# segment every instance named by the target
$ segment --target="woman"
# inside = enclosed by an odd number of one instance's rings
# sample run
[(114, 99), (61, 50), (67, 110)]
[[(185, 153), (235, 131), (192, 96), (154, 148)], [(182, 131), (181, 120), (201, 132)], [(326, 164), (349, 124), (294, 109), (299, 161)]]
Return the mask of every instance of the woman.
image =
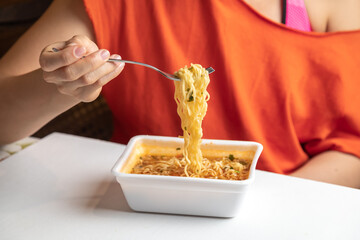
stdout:
[[(360, 16), (360, 1), (353, 0), (339, 1), (305, 1), (306, 9), (302, 1), (287, 1), (287, 6), (281, 1), (242, 1), (236, 0), (216, 1), (150, 1), (146, 0), (130, 1), (55, 1), (39, 21), (26, 33), (18, 41), (0, 61), (0, 105), (2, 129), (0, 143), (10, 142), (31, 134), (57, 115), (80, 102), (94, 100), (102, 91), (114, 113), (115, 130), (113, 140), (124, 143), (132, 136), (137, 134), (176, 135), (180, 133), (180, 124), (173, 99), (173, 83), (147, 69), (130, 66), (118, 77), (125, 64), (106, 62), (109, 57), (120, 58), (118, 52), (125, 58), (149, 63), (171, 73), (191, 62), (214, 67), (217, 71), (211, 76), (209, 109), (203, 124), (204, 137), (225, 139), (254, 140), (264, 144), (264, 152), (258, 164), (260, 169), (354, 187), (360, 187), (360, 125), (360, 120), (355, 113), (360, 106), (360, 101), (356, 94), (359, 58), (351, 54), (358, 50), (356, 44), (359, 40)], [(300, 19), (302, 23), (290, 25)]]

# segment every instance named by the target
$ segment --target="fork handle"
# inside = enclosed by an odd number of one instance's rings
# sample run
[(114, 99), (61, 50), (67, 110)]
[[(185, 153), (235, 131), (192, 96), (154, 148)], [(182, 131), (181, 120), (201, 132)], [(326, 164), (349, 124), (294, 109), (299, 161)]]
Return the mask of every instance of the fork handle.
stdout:
[(128, 60), (118, 59), (109, 58), (108, 61), (112, 62), (116, 61), (117, 62), (121, 62), (133, 64), (139, 65), (150, 68), (156, 71), (165, 77), (172, 80), (176, 81), (180, 81), (181, 80), (173, 75), (166, 73), (151, 65), (139, 62), (133, 61)]
[(109, 58), (108, 61), (113, 62), (122, 62), (126, 63), (135, 64), (151, 68), (157, 70), (159, 70), (151, 65), (139, 62), (133, 61), (128, 60), (120, 59)]

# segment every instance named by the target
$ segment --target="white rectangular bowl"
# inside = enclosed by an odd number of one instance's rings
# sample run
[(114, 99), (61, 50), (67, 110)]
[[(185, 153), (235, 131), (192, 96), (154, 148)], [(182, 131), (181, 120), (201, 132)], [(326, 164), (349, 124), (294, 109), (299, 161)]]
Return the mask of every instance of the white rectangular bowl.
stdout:
[(256, 164), (263, 148), (261, 144), (255, 142), (223, 140), (216, 140), (202, 139), (202, 149), (209, 149), (229, 151), (254, 151), (255, 153), (250, 169), (249, 178), (245, 180), (225, 180), (183, 177), (132, 174), (123, 172), (126, 165), (139, 144), (143, 144), (164, 147), (183, 147), (183, 139), (176, 137), (148, 136), (135, 136), (129, 142), (125, 150), (112, 169), (112, 172), (121, 186), (126, 199), (130, 207), (135, 211), (204, 216), (221, 217), (232, 217), (236, 216), (243, 202), (246, 193), (250, 184), (254, 181)]

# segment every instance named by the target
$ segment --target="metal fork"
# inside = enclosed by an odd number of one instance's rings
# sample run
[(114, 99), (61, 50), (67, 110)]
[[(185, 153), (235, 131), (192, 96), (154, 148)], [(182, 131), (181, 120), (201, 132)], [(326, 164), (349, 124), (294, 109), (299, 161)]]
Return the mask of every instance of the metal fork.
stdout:
[[(119, 59), (109, 58), (108, 61), (113, 62), (122, 62), (126, 63), (135, 64), (147, 67), (157, 71), (158, 72), (165, 77), (172, 80), (176, 81), (180, 81), (180, 79), (176, 77), (172, 74), (167, 73), (162, 71), (155, 67), (151, 65), (139, 62), (127, 60)], [(208, 67), (210, 68), (206, 68), (206, 72), (207, 70), (209, 74), (210, 74), (215, 71), (212, 67)]]

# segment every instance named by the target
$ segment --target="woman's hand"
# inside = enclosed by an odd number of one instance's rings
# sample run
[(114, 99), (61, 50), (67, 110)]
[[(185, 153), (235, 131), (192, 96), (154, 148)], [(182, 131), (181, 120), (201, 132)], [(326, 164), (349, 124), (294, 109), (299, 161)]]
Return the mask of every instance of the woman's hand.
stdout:
[[(99, 95), (103, 86), (120, 74), (124, 67), (124, 63), (112, 62), (107, 62), (110, 56), (109, 51), (104, 49), (99, 50), (95, 43), (85, 36), (81, 35), (78, 35), (65, 42), (59, 42), (51, 44), (45, 48), (43, 50), (40, 56), (40, 64), (43, 71), (43, 77), (46, 82), (55, 84), (60, 93), (71, 96), (80, 101), (86, 102), (90, 102), (96, 99)], [(111, 58), (116, 58), (121, 59), (120, 55), (112, 55)]]

